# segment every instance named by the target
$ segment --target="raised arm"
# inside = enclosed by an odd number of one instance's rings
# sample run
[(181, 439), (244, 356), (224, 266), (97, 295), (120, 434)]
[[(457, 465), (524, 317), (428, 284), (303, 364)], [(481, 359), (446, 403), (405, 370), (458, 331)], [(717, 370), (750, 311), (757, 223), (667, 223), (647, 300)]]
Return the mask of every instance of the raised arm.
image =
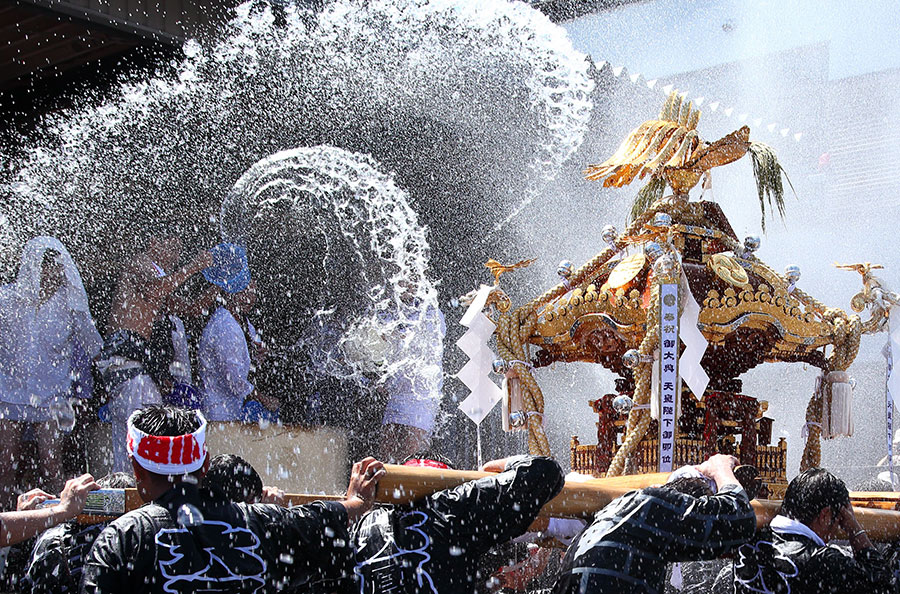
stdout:
[(147, 297), (156, 300), (161, 300), (167, 297), (194, 275), (213, 264), (212, 254), (207, 250), (203, 250), (195, 255), (189, 263), (174, 273), (161, 277), (146, 277), (142, 278), (143, 294)]
[(27, 509), (23, 511), (7, 512), (0, 513), (0, 546), (8, 546), (22, 542), (50, 528), (75, 517), (82, 511), (89, 492), (100, 488), (88, 473), (67, 482), (60, 496), (60, 503), (40, 509)]

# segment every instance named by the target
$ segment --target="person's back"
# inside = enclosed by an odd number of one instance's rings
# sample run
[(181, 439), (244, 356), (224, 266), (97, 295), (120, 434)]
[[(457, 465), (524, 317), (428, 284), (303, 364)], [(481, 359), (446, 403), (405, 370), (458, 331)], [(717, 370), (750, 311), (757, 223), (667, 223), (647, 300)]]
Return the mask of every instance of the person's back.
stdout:
[[(760, 532), (753, 541), (740, 547), (735, 554), (732, 576), (734, 591), (738, 594), (769, 592), (776, 594), (875, 594), (892, 591), (893, 578), (887, 562), (873, 545), (855, 518), (847, 489), (841, 481), (823, 469), (814, 468), (803, 472), (789, 484), (781, 510), (766, 529)], [(852, 557), (826, 543), (841, 530), (847, 534), (853, 553)], [(717, 582), (727, 579), (727, 574), (721, 574)]]
[(203, 331), (198, 347), (203, 406), (204, 413), (213, 421), (232, 421), (241, 419), (241, 410), (245, 400), (254, 391), (254, 386), (248, 380), (251, 364), (250, 354), (244, 332), (236, 318), (224, 307), (219, 307), (212, 314)]
[(112, 522), (97, 538), (84, 565), (82, 592), (95, 593), (251, 592), (261, 593), (281, 590), (288, 587), (308, 590), (312, 584), (352, 575), (352, 556), (347, 525), (370, 509), (382, 464), (370, 457), (354, 465), (345, 501), (317, 503), (289, 509), (273, 505), (232, 503), (219, 491), (200, 487), (209, 463), (205, 442), (207, 423), (201, 412), (157, 404), (137, 411), (129, 418), (127, 446), (141, 498), (150, 503)]
[(457, 594), (480, 591), (491, 576), (478, 574), (479, 560), (488, 549), (526, 532), (542, 507), (562, 489), (564, 478), (559, 465), (550, 458), (521, 456), (496, 462), (490, 470), (503, 472), (434, 494), (410, 505), (376, 509), (368, 513), (353, 527), (352, 540), (356, 552), (355, 583), (346, 583), (343, 591), (370, 594), (389, 592), (412, 594), (426, 593)]
[(152, 503), (116, 520), (98, 538), (89, 556), (85, 569), (84, 592), (170, 593), (175, 592), (209, 592), (260, 593), (307, 586), (353, 573), (348, 551), (347, 514), (338, 502), (318, 503), (291, 509), (274, 505), (233, 503), (217, 492), (183, 482)]
[[(30, 556), (24, 581), (25, 591), (35, 594), (58, 594), (78, 591), (81, 580), (83, 562), (93, 543), (110, 522), (88, 525), (81, 525), (74, 519), (47, 530), (38, 537)], [(134, 478), (124, 473), (115, 473), (101, 478), (96, 482), (102, 489), (134, 488)]]
[(655, 487), (629, 492), (611, 503), (595, 516), (594, 521), (576, 539), (568, 549), (558, 581), (553, 590), (554, 594), (572, 594), (577, 593), (654, 594), (662, 591), (668, 562), (713, 559), (750, 539), (755, 528), (755, 516), (744, 491), (731, 471), (734, 463), (732, 457), (717, 455), (697, 468), (708, 477), (715, 479), (719, 491), (712, 495), (703, 479), (683, 479), (664, 487)]

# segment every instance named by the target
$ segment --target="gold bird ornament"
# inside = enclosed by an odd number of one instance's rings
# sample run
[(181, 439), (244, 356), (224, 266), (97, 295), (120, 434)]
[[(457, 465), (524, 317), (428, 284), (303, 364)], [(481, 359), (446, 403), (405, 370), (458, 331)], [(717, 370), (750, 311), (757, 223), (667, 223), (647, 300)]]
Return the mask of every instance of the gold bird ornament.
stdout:
[(504, 265), (494, 259), (489, 259), (485, 264), (495, 278), (495, 285), (499, 287), (500, 281), (500, 276), (505, 273), (517, 269), (527, 267), (536, 261), (536, 259), (531, 259), (523, 260), (511, 265)]
[(701, 112), (692, 108), (692, 102), (684, 103), (682, 94), (674, 90), (668, 97), (657, 119), (647, 121), (632, 131), (611, 157), (601, 164), (588, 166), (584, 172), (586, 180), (604, 180), (603, 187), (624, 187), (636, 179), (651, 178), (638, 194), (632, 207), (631, 220), (635, 219), (654, 202), (662, 197), (667, 183), (677, 196), (686, 197), (690, 191), (710, 169), (733, 162), (750, 152), (762, 211), (762, 228), (765, 229), (765, 201), (776, 208), (782, 217), (784, 213), (783, 192), (781, 176), (784, 172), (771, 148), (766, 145), (749, 141), (750, 129), (745, 126), (714, 142), (708, 142), (701, 139), (696, 129)]

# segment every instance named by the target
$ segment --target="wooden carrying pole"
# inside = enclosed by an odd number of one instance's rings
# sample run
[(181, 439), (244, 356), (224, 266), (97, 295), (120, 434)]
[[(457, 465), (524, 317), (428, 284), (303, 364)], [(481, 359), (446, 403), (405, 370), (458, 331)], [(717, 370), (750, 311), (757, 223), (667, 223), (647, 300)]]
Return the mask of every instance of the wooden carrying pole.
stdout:
[[(542, 509), (540, 515), (546, 517), (574, 517), (589, 518), (616, 498), (632, 490), (666, 483), (668, 472), (586, 480), (582, 482), (567, 482), (561, 492)], [(465, 482), (494, 475), (487, 472), (450, 470), (385, 464), (385, 474), (380, 478), (375, 501), (384, 504), (407, 504), (421, 499), (441, 490), (455, 487)], [(891, 542), (900, 540), (900, 511), (855, 507), (855, 515), (873, 541)], [(776, 514), (781, 502), (766, 500), (754, 500), (752, 504), (756, 513), (758, 528), (767, 525)], [(287, 494), (285, 504), (290, 505), (301, 505), (316, 501), (341, 500), (343, 496), (329, 496), (306, 494)], [(126, 489), (126, 512), (136, 508), (142, 504), (135, 489)], [(109, 517), (93, 516), (82, 516), (78, 519), (84, 523), (108, 522)]]

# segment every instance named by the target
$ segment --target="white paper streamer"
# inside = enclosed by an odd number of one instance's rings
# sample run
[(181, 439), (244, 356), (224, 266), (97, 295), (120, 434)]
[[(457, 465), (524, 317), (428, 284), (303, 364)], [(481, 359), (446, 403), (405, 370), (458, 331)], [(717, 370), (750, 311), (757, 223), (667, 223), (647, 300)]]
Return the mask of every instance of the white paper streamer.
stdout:
[(703, 399), (705, 391), (709, 383), (709, 376), (700, 364), (709, 343), (698, 328), (700, 309), (699, 305), (691, 292), (686, 275), (682, 272), (681, 284), (684, 290), (684, 304), (680, 320), (679, 335), (685, 346), (684, 351), (679, 361), (679, 368), (680, 376), (699, 400)]
[(890, 386), (890, 380), (893, 369), (893, 352), (892, 343), (889, 332), (889, 339), (882, 352), (886, 360), (886, 396), (885, 400), (886, 414), (887, 450), (887, 461), (889, 472), (888, 476), (892, 485), (893, 490), (897, 490), (896, 476), (894, 472), (894, 435), (893, 422), (894, 402)]
[(489, 378), (495, 353), (487, 345), (495, 329), (495, 325), (482, 311), (492, 287), (485, 285), (481, 285), (473, 301), (460, 320), (460, 324), (469, 328), (456, 344), (470, 359), (455, 376), (470, 389), (470, 395), (459, 404), (459, 409), (477, 425), (481, 423), (494, 407), (503, 397), (503, 391)]

